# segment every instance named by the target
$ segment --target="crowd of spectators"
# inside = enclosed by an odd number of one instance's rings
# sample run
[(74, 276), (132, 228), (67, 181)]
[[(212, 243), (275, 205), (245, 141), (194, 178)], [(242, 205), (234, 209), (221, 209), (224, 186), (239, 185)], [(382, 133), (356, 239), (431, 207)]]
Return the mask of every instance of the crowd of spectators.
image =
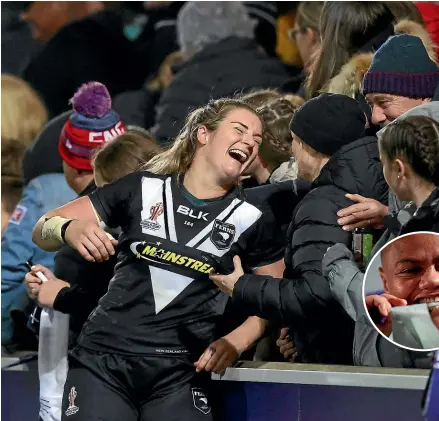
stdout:
[[(262, 123), (262, 141), (254, 144), (258, 152), (239, 176), (239, 187), (245, 196), (262, 202), (283, 257), (276, 268), (274, 256), (265, 272), (238, 260), (218, 262), (220, 269), (205, 282), (215, 282), (227, 303), (212, 339), (217, 356), (204, 354), (195, 363), (198, 370), (221, 372), (239, 359), (410, 368), (432, 368), (433, 354), (402, 349), (379, 335), (367, 317), (362, 298), (363, 267), (359, 266), (352, 254), (353, 233), (363, 229), (373, 234), (375, 244), (370, 259), (383, 245), (402, 234), (419, 231), (439, 232), (439, 49), (439, 4), (419, 2), (65, 2), (2, 2), (2, 111), (1, 118), (2, 180), (2, 351), (38, 350), (38, 316), (43, 308), (70, 315), (70, 335), (65, 351), (74, 347), (90, 314), (94, 314), (113, 281), (121, 231), (99, 221), (114, 245), (115, 254), (105, 259), (65, 242), (55, 254), (41, 248), (32, 232), (42, 216), (78, 198), (92, 195), (144, 168), (161, 175), (160, 158), (181, 177), (204, 155), (206, 166), (215, 164), (219, 153), (202, 134), (216, 133), (228, 114), (224, 110), (254, 112)], [(183, 183), (180, 187), (189, 202), (201, 207), (202, 200)], [(60, 410), (62, 393), (50, 391), (53, 408)], [(264, 243), (268, 257), (273, 243), (262, 241), (260, 232), (253, 246)], [(246, 153), (231, 150), (230, 156), (239, 162)], [(42, 284), (35, 276), (39, 270), (50, 280)], [(437, 286), (427, 293), (439, 297), (439, 275)], [(211, 155), (197, 152), (210, 143)], [(243, 138), (253, 126), (242, 125)], [(238, 330), (242, 336), (238, 345), (234, 341)], [(28, 262), (36, 266), (29, 275)]]

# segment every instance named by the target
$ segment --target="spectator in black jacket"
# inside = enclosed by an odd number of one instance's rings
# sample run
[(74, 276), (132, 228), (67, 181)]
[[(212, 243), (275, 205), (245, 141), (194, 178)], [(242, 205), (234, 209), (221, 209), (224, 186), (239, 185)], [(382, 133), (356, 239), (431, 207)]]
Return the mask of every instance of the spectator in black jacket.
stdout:
[(244, 6), (238, 2), (187, 2), (179, 12), (177, 23), (177, 30), (180, 47), (187, 60), (175, 76), (171, 84), (163, 93), (156, 109), (157, 114), (156, 123), (151, 131), (160, 143), (170, 142), (183, 126), (189, 110), (205, 104), (211, 99), (234, 96), (237, 91), (245, 92), (253, 88), (265, 88), (281, 86), (288, 79), (288, 75), (279, 60), (268, 57), (263, 50), (254, 40), (254, 23), (250, 19)]
[(307, 102), (295, 114), (290, 125), (293, 138), (292, 149), (298, 163), (299, 177), (312, 181), (312, 189), (295, 209), (292, 223), (289, 230), (289, 244), (285, 257), (286, 268), (283, 279), (243, 275), (237, 260), (232, 275), (211, 275), (222, 290), (232, 295), (232, 302), (247, 312), (290, 327), (290, 334), (296, 346), (299, 361), (310, 362), (352, 364), (353, 322), (333, 298), (328, 283), (322, 275), (321, 264), (326, 249), (332, 244), (341, 243), (351, 246), (352, 235), (337, 225), (337, 211), (350, 202), (344, 195), (349, 191), (365, 194), (385, 202), (387, 198), (387, 187), (383, 177), (376, 139), (364, 137), (366, 119), (359, 105), (354, 99), (340, 95), (325, 94)]

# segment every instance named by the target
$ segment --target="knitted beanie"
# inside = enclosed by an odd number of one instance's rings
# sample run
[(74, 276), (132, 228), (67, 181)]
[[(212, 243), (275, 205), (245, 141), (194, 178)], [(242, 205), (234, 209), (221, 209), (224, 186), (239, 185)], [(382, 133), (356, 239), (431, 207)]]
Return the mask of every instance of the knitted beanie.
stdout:
[(365, 136), (365, 130), (366, 118), (360, 106), (356, 100), (348, 96), (337, 94), (323, 94), (308, 101), (295, 112), (290, 123), (290, 130), (306, 144), (316, 151), (328, 156), (332, 156), (334, 154), (344, 146)]
[(430, 58), (422, 41), (419, 37), (405, 34), (401, 34), (390, 38), (376, 51), (371, 64), (363, 80), (363, 91), (364, 95), (371, 93), (393, 94), (410, 98), (432, 98), (439, 83), (439, 68)]
[(98, 82), (90, 82), (80, 87), (71, 100), (74, 111), (62, 129), (58, 145), (61, 158), (70, 166), (78, 170), (92, 171), (91, 160), (93, 150), (116, 137), (126, 131), (125, 125), (120, 119), (118, 114), (111, 109), (111, 97), (106, 87), (102, 84)]

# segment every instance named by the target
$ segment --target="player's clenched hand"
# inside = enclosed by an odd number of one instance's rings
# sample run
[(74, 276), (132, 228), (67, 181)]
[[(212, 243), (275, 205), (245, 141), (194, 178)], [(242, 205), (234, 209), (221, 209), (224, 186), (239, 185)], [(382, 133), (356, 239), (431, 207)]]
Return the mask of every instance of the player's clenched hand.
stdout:
[(384, 217), (388, 212), (388, 207), (374, 199), (364, 197), (357, 194), (346, 194), (347, 198), (357, 203), (341, 210), (337, 212), (338, 220), (338, 224), (343, 226), (343, 230), (351, 231), (357, 228), (382, 228), (384, 225)]
[(239, 256), (235, 255), (233, 259), (234, 266), (234, 270), (231, 274), (227, 275), (217, 274), (209, 274), (210, 278), (222, 291), (230, 296), (232, 295), (235, 284), (238, 280), (244, 273)]
[(223, 337), (214, 342), (206, 349), (197, 362), (194, 363), (197, 372), (204, 370), (209, 372), (213, 372), (217, 374), (222, 374), (226, 368), (232, 366), (240, 356), (238, 349), (225, 337)]
[(115, 255), (115, 251), (114, 247), (119, 243), (113, 237), (97, 225), (87, 221), (77, 220), (73, 220), (66, 229), (65, 235), (65, 239), (68, 244), (75, 249), (87, 260), (91, 262), (101, 262), (109, 259), (110, 255)]

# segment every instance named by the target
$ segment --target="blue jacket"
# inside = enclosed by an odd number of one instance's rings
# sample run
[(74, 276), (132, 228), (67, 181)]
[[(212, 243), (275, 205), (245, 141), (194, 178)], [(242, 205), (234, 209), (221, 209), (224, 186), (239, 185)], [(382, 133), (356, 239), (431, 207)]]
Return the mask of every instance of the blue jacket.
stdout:
[(2, 321), (2, 344), (8, 346), (14, 345), (14, 325), (10, 313), (15, 310), (23, 311), (27, 317), (31, 303), (26, 291), (24, 280), (27, 270), (25, 262), (30, 261), (34, 264), (41, 264), (52, 270), (54, 265), (54, 253), (44, 252), (32, 242), (32, 230), (41, 216), (49, 211), (61, 206), (74, 199), (76, 195), (67, 184), (63, 174), (52, 173), (36, 177), (25, 186), (21, 199), (14, 212), (3, 235), (1, 245), (1, 299)]

